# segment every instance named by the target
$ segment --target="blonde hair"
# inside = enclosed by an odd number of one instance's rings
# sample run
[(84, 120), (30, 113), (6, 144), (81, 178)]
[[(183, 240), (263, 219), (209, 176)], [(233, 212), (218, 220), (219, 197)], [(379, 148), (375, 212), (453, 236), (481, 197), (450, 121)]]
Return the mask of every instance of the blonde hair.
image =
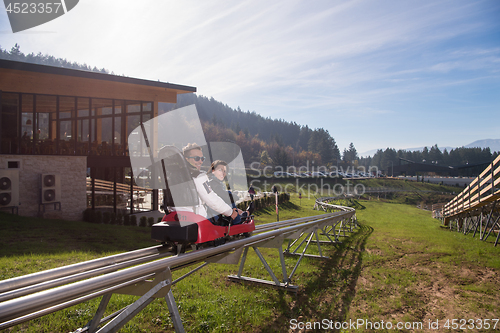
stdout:
[(198, 145), (195, 143), (190, 143), (183, 147), (182, 152), (185, 157), (186, 157), (188, 152), (192, 150), (197, 149), (201, 151), (202, 151), (202, 148)]

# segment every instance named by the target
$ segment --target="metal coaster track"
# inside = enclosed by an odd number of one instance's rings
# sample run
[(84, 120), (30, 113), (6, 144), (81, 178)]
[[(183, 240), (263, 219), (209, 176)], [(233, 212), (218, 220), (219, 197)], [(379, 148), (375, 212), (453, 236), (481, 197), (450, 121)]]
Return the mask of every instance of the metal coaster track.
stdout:
[[(309, 244), (317, 243), (320, 255), (313, 257), (326, 258), (322, 255), (321, 244), (337, 242), (341, 232), (345, 233), (353, 230), (357, 225), (354, 209), (346, 207), (337, 207), (340, 211), (321, 215), (259, 225), (250, 237), (233, 241), (216, 247), (190, 251), (179, 255), (169, 252), (169, 248), (161, 245), (97, 259), (5, 280), (0, 282), (0, 330), (28, 321), (101, 296), (101, 302), (94, 317), (84, 328), (80, 328), (75, 332), (116, 332), (156, 298), (165, 298), (176, 332), (184, 332), (182, 322), (170, 287), (210, 263), (236, 264), (241, 261), (238, 275), (229, 277), (234, 280), (249, 281), (271, 285), (291, 291), (295, 291), (297, 287), (291, 284), (291, 280), (303, 257), (310, 256), (306, 252)], [(271, 276), (272, 281), (260, 280), (241, 276), (249, 248), (253, 248)], [(140, 296), (138, 300), (121, 310), (102, 319), (103, 315), (113, 293)], [(260, 252), (261, 247), (278, 248), (282, 265), (283, 283), (276, 277)], [(283, 255), (296, 255), (300, 258), (291, 273), (287, 275)], [(172, 278), (172, 270), (203, 263), (175, 281)], [(326, 236), (328, 241), (319, 241), (319, 232)], [(282, 250), (284, 239), (289, 241), (285, 251)], [(298, 249), (307, 242), (301, 254), (297, 254)], [(305, 238), (295, 250), (293, 248), (301, 238)]]

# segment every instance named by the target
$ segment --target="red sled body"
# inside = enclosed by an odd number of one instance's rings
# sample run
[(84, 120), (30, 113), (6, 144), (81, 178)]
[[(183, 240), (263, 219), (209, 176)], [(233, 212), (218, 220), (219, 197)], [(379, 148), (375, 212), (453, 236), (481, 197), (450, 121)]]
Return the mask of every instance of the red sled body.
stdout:
[(173, 211), (163, 217), (162, 221), (152, 226), (152, 239), (165, 243), (187, 245), (191, 244), (202, 245), (200, 244), (216, 245), (223, 244), (228, 239), (239, 236), (248, 237), (255, 228), (254, 220), (250, 218), (240, 224), (227, 226), (214, 225), (210, 220), (200, 215), (187, 211)]

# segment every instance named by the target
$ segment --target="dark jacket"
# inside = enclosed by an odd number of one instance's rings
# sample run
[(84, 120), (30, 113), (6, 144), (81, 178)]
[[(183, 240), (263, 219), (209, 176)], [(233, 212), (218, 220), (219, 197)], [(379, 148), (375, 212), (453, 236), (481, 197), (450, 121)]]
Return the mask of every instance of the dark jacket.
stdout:
[(234, 204), (234, 200), (232, 195), (230, 191), (228, 191), (224, 183), (217, 178), (210, 174), (209, 177), (209, 185), (214, 192), (225, 201), (228, 205), (233, 206)]

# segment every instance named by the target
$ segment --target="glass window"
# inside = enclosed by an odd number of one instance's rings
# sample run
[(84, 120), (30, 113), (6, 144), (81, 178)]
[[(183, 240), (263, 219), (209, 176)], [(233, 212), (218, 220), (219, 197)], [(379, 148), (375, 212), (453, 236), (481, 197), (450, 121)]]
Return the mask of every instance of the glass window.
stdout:
[(113, 117), (105, 117), (103, 118), (97, 118), (97, 141), (98, 151), (97, 151), (99, 155), (104, 155), (109, 156), (111, 155), (113, 131), (112, 130), (112, 123)]
[(97, 126), (100, 127), (101, 134), (99, 139), (99, 132), (98, 135), (98, 141), (103, 142), (101, 141), (106, 141), (107, 143), (111, 143), (112, 141), (112, 122), (113, 118), (109, 117), (108, 117), (97, 119), (98, 125), (100, 122), (101, 126)]
[(50, 138), (50, 121), (51, 113), (37, 113), (37, 123), (38, 127), (36, 137), (38, 138), (35, 142), (35, 148), (36, 154), (42, 154), (46, 155), (53, 154), (55, 150), (54, 147), (54, 142)]
[(115, 117), (114, 120), (114, 142), (120, 144), (122, 143), (121, 132), (122, 134), (121, 127), (121, 118), (117, 117)]
[(76, 101), (74, 97), (60, 97), (59, 100), (59, 119), (64, 119), (73, 118), (75, 115), (75, 101)]
[[(134, 129), (140, 125), (140, 115), (130, 115), (126, 117), (126, 139), (128, 143), (128, 138)], [(139, 135), (139, 133), (135, 133), (138, 135)]]
[(140, 113), (141, 111), (141, 106), (140, 102), (128, 101), (126, 101), (127, 114), (128, 113)]
[[(53, 113), (55, 114), (57, 110), (57, 100), (56, 96), (46, 95), (36, 95), (36, 112), (39, 113)], [(73, 107), (74, 109), (74, 104)]]
[(113, 114), (113, 110), (112, 107), (103, 107), (102, 110), (102, 115), (111, 115)]
[(122, 138), (121, 117), (115, 117), (114, 120), (114, 138), (113, 136), (114, 142), (114, 154), (117, 155), (122, 156), (124, 152), (123, 150), (122, 139)]
[(102, 115), (111, 115), (113, 110), (113, 101), (110, 99), (92, 99), (92, 109), (95, 111), (95, 115), (99, 116)]
[(77, 122), (77, 141), (80, 142), (84, 142), (82, 141), (88, 142), (89, 140), (89, 120), (87, 119), (79, 119)]
[(77, 117), (85, 117), (89, 116), (89, 98), (77, 98)]
[(63, 155), (74, 155), (74, 147), (75, 143), (73, 134), (73, 121), (69, 120), (61, 120), (60, 122), (59, 139), (60, 137), (59, 146), (59, 153)]
[(90, 120), (91, 125), (90, 130), (90, 138), (91, 144), (90, 155), (97, 155), (97, 147), (98, 145), (96, 132), (97, 124), (97, 118), (96, 120), (95, 118)]
[(29, 137), (31, 140), (33, 137), (33, 130), (34, 126), (33, 119), (33, 95), (22, 94), (22, 107), (21, 130), (23, 134), (23, 137)]
[(54, 141), (56, 139), (57, 129), (57, 123), (56, 119), (54, 115), (51, 115), (51, 119), (50, 134), (50, 139)]
[(138, 115), (134, 115), (136, 116), (127, 116), (126, 118), (127, 122), (126, 123), (127, 133), (127, 137), (129, 136), (132, 131), (133, 130), (140, 125), (140, 116)]
[(64, 121), (60, 121), (60, 129), (59, 133), (60, 137), (60, 140), (68, 141), (72, 139), (72, 122), (71, 120), (67, 121), (68, 120)]
[(37, 139), (40, 140), (45, 140), (49, 139), (49, 122), (50, 114), (48, 113), (37, 113), (37, 128), (38, 126), (37, 133)]
[(144, 102), (142, 103), (143, 107), (142, 111), (144, 112), (148, 112), (152, 111), (152, 103), (150, 102)]
[(89, 143), (89, 119), (78, 119), (77, 122), (76, 132), (77, 146), (76, 151), (77, 155), (87, 155), (88, 150), (89, 146), (88, 141)]
[(57, 105), (57, 100), (56, 96), (44, 95), (35, 95), (36, 115), (37, 119), (36, 123), (37, 127), (35, 136), (37, 139), (35, 143), (36, 147), (35, 149), (37, 154), (53, 154), (55, 151), (54, 142), (56, 131), (51, 125), (51, 121), (56, 119)]
[(115, 103), (114, 106), (114, 113), (117, 114), (121, 114), (122, 112), (122, 107), (123, 101), (121, 100), (115, 100), (114, 103)]
[(10, 154), (17, 153), (19, 133), (19, 122), (18, 118), (19, 112), (19, 94), (3, 93), (1, 95), (1, 121), (2, 126), (1, 131), (1, 144), (0, 149), (1, 153), (6, 154)]
[(35, 125), (33, 116), (34, 100), (34, 96), (30, 94), (23, 94), (21, 98), (22, 111), (21, 120), (21, 130), (22, 134), (20, 150), (20, 154), (31, 154), (33, 150), (33, 145), (34, 131)]
[(24, 112), (23, 111), (21, 120), (22, 122), (21, 130), (23, 134), (23, 138), (28, 138), (33, 139), (33, 114)]

